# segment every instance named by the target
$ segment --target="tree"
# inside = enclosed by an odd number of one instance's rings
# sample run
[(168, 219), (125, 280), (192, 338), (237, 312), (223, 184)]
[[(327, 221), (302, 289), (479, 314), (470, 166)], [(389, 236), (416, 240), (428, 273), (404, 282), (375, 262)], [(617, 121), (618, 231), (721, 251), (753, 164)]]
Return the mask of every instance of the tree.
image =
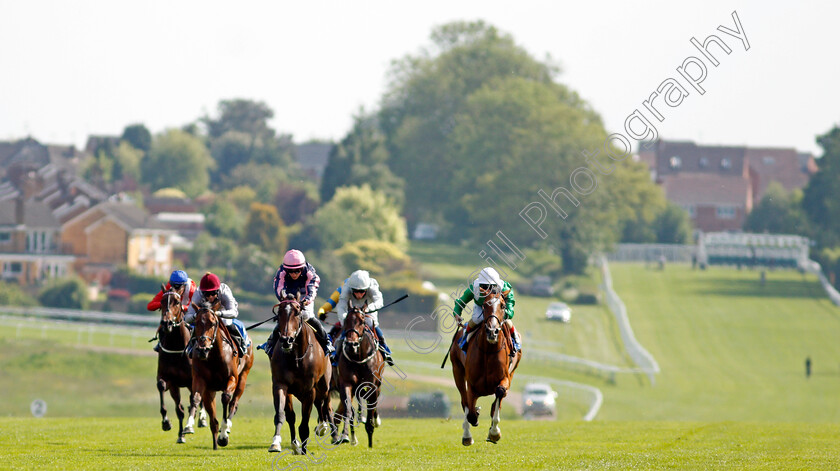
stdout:
[(300, 184), (289, 184), (280, 186), (275, 194), (273, 202), (281, 218), (285, 222), (290, 225), (305, 221), (318, 209), (319, 203), (317, 196), (313, 187)]
[(89, 305), (89, 300), (87, 294), (87, 285), (81, 278), (73, 276), (69, 277), (53, 280), (40, 292), (39, 297), (40, 303), (45, 306), (73, 309), (86, 309)]
[(789, 193), (777, 182), (771, 182), (767, 187), (761, 200), (748, 215), (744, 224), (744, 230), (750, 232), (765, 232), (779, 234), (794, 234), (807, 235), (809, 223), (802, 209), (802, 191), (797, 191)]
[(142, 124), (134, 124), (126, 127), (121, 137), (121, 141), (124, 141), (131, 145), (132, 147), (141, 151), (144, 153), (150, 150), (152, 142), (152, 136), (149, 130)]
[(389, 242), (404, 250), (407, 245), (407, 232), (405, 222), (394, 205), (383, 193), (374, 191), (368, 185), (360, 187), (343, 187), (338, 189), (332, 199), (316, 211), (312, 218), (312, 223), (309, 229), (309, 236), (317, 238), (323, 250), (331, 250), (339, 248), (348, 242), (364, 239), (371, 239)]
[(354, 118), (353, 128), (331, 152), (322, 178), (321, 191), (321, 201), (330, 201), (337, 187), (369, 185), (373, 190), (385, 193), (398, 208), (402, 208), (404, 200), (404, 181), (392, 173), (387, 164), (389, 157), (385, 144), (385, 137), (379, 129), (376, 115), (366, 115), (363, 109)]
[(448, 169), (453, 160), (447, 152), (448, 137), (458, 122), (458, 115), (471, 94), (493, 80), (513, 76), (542, 83), (549, 83), (557, 70), (553, 66), (536, 61), (508, 35), (502, 34), (494, 27), (478, 22), (455, 22), (436, 28), (432, 33), (433, 52), (426, 50), (415, 56), (408, 56), (394, 63), (390, 72), (390, 84), (384, 97), (379, 123), (385, 136), (387, 148), (390, 155), (389, 165), (393, 172), (405, 181), (405, 212), (411, 223), (431, 219), (448, 207), (461, 190), (453, 184)]
[(121, 141), (113, 153), (114, 161), (114, 167), (113, 176), (116, 181), (127, 177), (137, 180), (141, 178), (140, 166), (144, 153), (141, 149), (135, 147), (127, 141)]
[(218, 105), (219, 118), (215, 119), (206, 117), (201, 120), (207, 127), (210, 138), (218, 138), (230, 131), (237, 131), (249, 135), (253, 140), (261, 137), (273, 139), (275, 132), (268, 125), (268, 121), (273, 118), (274, 112), (265, 103), (244, 99), (221, 100)]
[(213, 169), (215, 165), (207, 149), (199, 139), (180, 130), (171, 129), (155, 137), (147, 157), (141, 163), (141, 173), (143, 177), (143, 182), (149, 184), (153, 190), (170, 187), (178, 188), (184, 191), (188, 196), (193, 197), (200, 195), (208, 189), (209, 179), (209, 171)]
[(656, 242), (660, 243), (675, 244), (685, 244), (691, 242), (691, 235), (692, 227), (688, 213), (677, 205), (669, 203), (664, 209), (656, 218), (653, 225), (655, 229), (656, 238)]
[(227, 199), (223, 198), (219, 198), (205, 208), (205, 228), (209, 233), (215, 237), (221, 237), (236, 240), (242, 239), (244, 232), (245, 219), (234, 203)]
[(264, 251), (268, 253), (281, 253), (285, 252), (287, 245), (287, 237), (285, 233), (285, 224), (279, 216), (275, 207), (271, 205), (258, 203), (253, 203), (245, 226), (243, 238), (243, 243), (253, 244), (259, 247)]
[(804, 191), (802, 202), (802, 206), (814, 230), (814, 235), (821, 247), (831, 247), (840, 245), (840, 185), (837, 184), (840, 180), (840, 127), (836, 126), (824, 135), (817, 137), (817, 143), (823, 148), (823, 154), (818, 160), (819, 170), (810, 180)]

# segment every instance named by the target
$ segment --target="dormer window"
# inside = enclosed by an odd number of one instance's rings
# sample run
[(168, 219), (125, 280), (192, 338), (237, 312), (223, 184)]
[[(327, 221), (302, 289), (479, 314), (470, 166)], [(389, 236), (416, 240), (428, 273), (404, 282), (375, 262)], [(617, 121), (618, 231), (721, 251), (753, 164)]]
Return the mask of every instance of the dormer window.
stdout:
[(669, 161), (671, 169), (675, 170), (679, 170), (681, 167), (681, 158), (678, 156), (672, 156)]
[(723, 158), (721, 161), (720, 165), (722, 169), (727, 170), (731, 169), (731, 160), (728, 158)]
[(762, 159), (764, 165), (771, 165), (775, 164), (775, 158), (771, 156), (764, 156)]
[(709, 163), (708, 158), (704, 157), (701, 157), (699, 160), (699, 167), (702, 168), (707, 168)]

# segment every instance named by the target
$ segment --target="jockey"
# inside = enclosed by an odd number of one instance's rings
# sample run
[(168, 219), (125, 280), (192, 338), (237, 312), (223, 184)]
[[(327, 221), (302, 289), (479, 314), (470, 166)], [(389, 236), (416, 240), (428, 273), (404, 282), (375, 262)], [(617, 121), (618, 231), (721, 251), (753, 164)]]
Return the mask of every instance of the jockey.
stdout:
[[(238, 320), (238, 304), (227, 284), (221, 283), (217, 275), (208, 272), (200, 279), (199, 290), (194, 293), (189, 309), (185, 317), (185, 322), (193, 325), (197, 312), (194, 307), (206, 301), (214, 304), (218, 299), (221, 303), (221, 310), (214, 313), (223, 321), (232, 337), (238, 344), (237, 348), (239, 356), (244, 356), (248, 343), (248, 339), (244, 324)], [(189, 351), (193, 343), (191, 341)]]
[[(314, 316), (314, 303), (320, 279), (312, 265), (307, 262), (302, 252), (293, 248), (285, 254), (283, 262), (274, 277), (274, 292), (278, 300), (284, 301), (284, 293), (293, 295), (300, 294), (300, 301), (302, 308), (300, 315), (301, 319), (313, 327), (319, 342), (326, 354), (330, 355), (335, 350), (322, 324)], [(271, 358), (276, 330), (276, 326), (265, 343), (256, 348), (265, 350)]]
[[(163, 289), (156, 294), (152, 301), (147, 304), (147, 311), (156, 311), (160, 309), (163, 294), (171, 288), (181, 296), (182, 310), (185, 313), (189, 308), (190, 301), (196, 290), (196, 286), (193, 280), (189, 279), (186, 272), (182, 270), (174, 270), (171, 275), (168, 282)], [(154, 351), (160, 352), (160, 342), (154, 347)]]
[[(384, 304), (377, 280), (370, 277), (369, 272), (364, 270), (357, 270), (350, 275), (342, 288), (337, 306), (338, 322), (343, 324), (348, 312), (348, 301), (352, 299), (354, 306), (359, 306), (367, 304), (367, 312), (364, 320), (368, 326), (374, 329), (385, 358), (389, 365), (394, 365), (390, 349), (385, 342), (384, 335), (379, 325), (377, 312)], [(343, 340), (343, 333), (339, 341)]]
[[(318, 317), (321, 321), (325, 321), (328, 313), (332, 311), (337, 304), (344, 286), (338, 286), (328, 299), (318, 310)], [(340, 332), (341, 324), (337, 322), (331, 329), (328, 334), (331, 340), (335, 339)], [(347, 279), (343, 280), (346, 284)]]
[(481, 270), (477, 279), (468, 287), (460, 298), (455, 301), (454, 314), (460, 324), (461, 320), (460, 314), (471, 300), (475, 303), (472, 315), (459, 344), (460, 348), (466, 352), (468, 336), (473, 329), (483, 321), (483, 304), (486, 296), (495, 287), (504, 296), (506, 304), (505, 308), (504, 321), (508, 326), (512, 335), (513, 350), (512, 355), (521, 349), (521, 343), (512, 321), (514, 314), (513, 308), (515, 304), (514, 293), (510, 283), (502, 281), (497, 271), (491, 267), (487, 267)]

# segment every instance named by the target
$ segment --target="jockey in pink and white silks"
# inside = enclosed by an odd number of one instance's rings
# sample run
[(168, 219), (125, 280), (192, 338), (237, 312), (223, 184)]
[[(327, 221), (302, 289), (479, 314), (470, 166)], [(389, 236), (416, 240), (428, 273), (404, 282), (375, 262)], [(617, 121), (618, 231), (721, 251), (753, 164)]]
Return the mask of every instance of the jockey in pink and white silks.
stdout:
[[(314, 304), (320, 282), (320, 278), (311, 264), (307, 262), (302, 252), (293, 248), (285, 254), (283, 261), (274, 278), (274, 293), (279, 301), (284, 301), (283, 294), (298, 295), (302, 308), (300, 314), (301, 320), (307, 322), (314, 330), (321, 346), (328, 355), (334, 352), (334, 348), (320, 321), (314, 317)], [(256, 348), (266, 350), (267, 355), (271, 357), (276, 331), (276, 327), (265, 343)]]
[(455, 301), (453, 313), (460, 323), (463, 310), (470, 301), (475, 302), (472, 315), (461, 338), (459, 346), (465, 351), (469, 334), (483, 321), (483, 306), (485, 298), (495, 288), (505, 299), (505, 322), (508, 326), (512, 335), (513, 350), (512, 355), (521, 349), (521, 340), (512, 322), (515, 302), (512, 286), (507, 281), (502, 281), (497, 271), (491, 267), (483, 268), (477, 278), (465, 291), (461, 297)]

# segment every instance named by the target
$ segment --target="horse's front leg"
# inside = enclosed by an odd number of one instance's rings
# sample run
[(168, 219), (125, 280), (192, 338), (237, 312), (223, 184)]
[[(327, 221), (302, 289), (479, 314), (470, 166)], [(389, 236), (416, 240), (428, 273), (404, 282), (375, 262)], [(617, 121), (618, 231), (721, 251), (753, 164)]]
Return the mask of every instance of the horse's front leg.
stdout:
[(167, 416), (167, 411), (165, 407), (164, 397), (164, 393), (167, 388), (167, 384), (165, 380), (158, 376), (156, 385), (159, 392), (160, 402), (160, 412), (162, 419), (162, 431), (169, 431), (171, 428), (171, 423)]
[(495, 399), (491, 408), (491, 425), (487, 439), (488, 442), (497, 443), (501, 437), (501, 433), (499, 425), (500, 421), (500, 411), (503, 398), (506, 397), (507, 391), (510, 384), (510, 379), (507, 377), (502, 380), (499, 386), (497, 386), (495, 393)]
[(367, 419), (365, 423), (365, 427), (368, 437), (369, 448), (372, 448), (372, 441), (374, 430), (377, 425), (376, 408), (378, 400), (379, 391), (377, 388), (373, 388), (373, 392), (365, 396), (367, 412)]
[(192, 383), (190, 400), (190, 404), (188, 412), (188, 420), (183, 434), (190, 434), (194, 433), (193, 424), (194, 426), (194, 419), (197, 410), (201, 409), (206, 411), (202, 403), (202, 400), (200, 392), (204, 387), (203, 382), (199, 381), (195, 378), (194, 378)]
[(463, 429), (464, 433), (462, 439), (462, 444), (465, 446), (471, 446), (474, 442), (471, 433), (470, 426), (478, 426), (478, 412), (475, 408), (477, 397), (474, 396), (470, 390), (467, 390), (467, 396), (466, 401), (467, 405), (464, 409), (465, 416), (463, 424)]
[(284, 409), (288, 425), (289, 426), (291, 443), (294, 454), (300, 454), (300, 443), (297, 438), (295, 427), (296, 421), (296, 416), (293, 405), (293, 395), (287, 393), (286, 400)]
[(310, 431), (309, 428), (309, 421), (313, 407), (314, 397), (314, 390), (310, 390), (305, 396), (300, 396), (299, 399), (301, 403), (301, 421), (299, 427), (300, 439), (301, 441), (300, 454), (307, 454), (307, 448)]
[(176, 412), (179, 422), (178, 436), (177, 443), (185, 443), (184, 432), (184, 421), (185, 413), (183, 405), (181, 404), (180, 389), (179, 387), (171, 387), (170, 390), (170, 394), (176, 406)]
[(208, 413), (213, 444), (213, 449), (218, 450), (218, 442), (219, 422), (217, 418), (215, 399), (215, 391), (208, 390), (201, 394), (200, 396), (204, 405), (204, 407)]
[(349, 419), (350, 433), (349, 442), (352, 446), (356, 446), (359, 443), (355, 435), (355, 413), (353, 407), (352, 400), (356, 392), (356, 388), (351, 388), (351, 386), (346, 386), (343, 394), (345, 403), (345, 407), (349, 414)]
[(281, 452), (281, 432), (282, 426), (286, 419), (285, 410), (284, 411), (287, 395), (287, 386), (283, 384), (275, 384), (272, 389), (274, 402), (275, 414), (274, 418), (275, 432), (272, 443), (269, 449), (269, 452)]
[(226, 387), (221, 397), (223, 421), (221, 431), (218, 440), (219, 446), (226, 447), (229, 441), (228, 435), (232, 426), (231, 413), (231, 409), (233, 405), (234, 398), (234, 394), (237, 384), (237, 377), (233, 375), (228, 378)]

